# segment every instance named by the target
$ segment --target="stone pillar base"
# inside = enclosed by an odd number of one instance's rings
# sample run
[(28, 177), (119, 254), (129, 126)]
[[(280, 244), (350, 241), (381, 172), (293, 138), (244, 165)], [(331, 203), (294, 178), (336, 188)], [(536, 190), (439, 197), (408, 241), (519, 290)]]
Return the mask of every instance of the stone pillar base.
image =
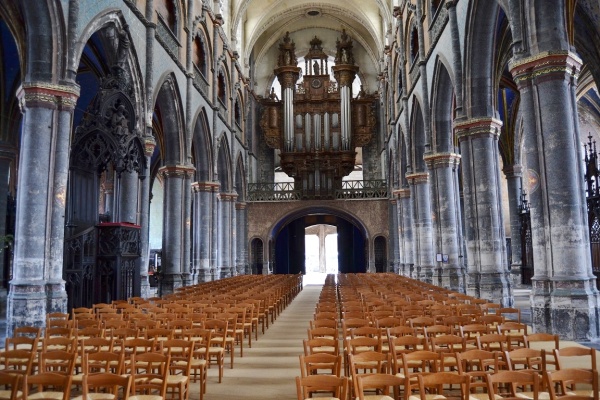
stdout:
[(140, 281), (140, 297), (141, 297), (146, 299), (154, 296), (154, 291), (149, 282), (149, 277), (146, 275), (142, 275)]
[(220, 268), (219, 280), (220, 279), (228, 278), (232, 276), (232, 268), (231, 268), (227, 266), (224, 266)]
[(11, 283), (9, 293), (7, 297), (7, 337), (12, 337), (12, 333), (15, 328), (28, 325), (31, 326), (41, 327), (45, 324), (48, 301), (45, 290), (45, 282), (29, 283)]
[(513, 287), (514, 288), (521, 288), (525, 287), (522, 283), (522, 270), (521, 268), (522, 266), (520, 262), (516, 263), (511, 264), (511, 268), (510, 272), (511, 280)]
[(461, 293), (465, 293), (466, 289), (466, 279), (464, 269), (460, 267), (453, 266), (453, 267), (448, 266), (438, 269), (439, 276), (439, 286)]
[(467, 294), (478, 298), (485, 299), (489, 301), (502, 304), (503, 307), (512, 307), (514, 303), (514, 298), (512, 292), (512, 288), (509, 273), (507, 272), (483, 273), (473, 272), (469, 274), (467, 286)]
[(199, 283), (208, 282), (212, 280), (212, 276), (210, 270), (211, 269), (204, 269), (200, 268), (197, 273), (197, 282)]
[(560, 335), (562, 339), (580, 341), (586, 341), (600, 337), (598, 315), (599, 311), (599, 294), (595, 288), (595, 279), (571, 280), (540, 280), (534, 279), (532, 293), (532, 319), (534, 332), (549, 332)]
[(182, 276), (182, 285), (185, 286), (190, 286), (192, 283), (193, 276), (189, 273), (183, 273)]
[(174, 293), (176, 288), (182, 287), (182, 274), (163, 274), (162, 281), (159, 285), (162, 285), (161, 296), (164, 296), (168, 294)]
[(434, 267), (432, 266), (417, 266), (416, 268), (417, 272), (417, 276), (416, 279), (426, 283), (433, 284), (434, 282)]
[(67, 309), (68, 296), (65, 289), (65, 281), (59, 282), (50, 282), (46, 283), (46, 289), (45, 287), (47, 302), (46, 313), (60, 312), (61, 313), (66, 313), (70, 312)]

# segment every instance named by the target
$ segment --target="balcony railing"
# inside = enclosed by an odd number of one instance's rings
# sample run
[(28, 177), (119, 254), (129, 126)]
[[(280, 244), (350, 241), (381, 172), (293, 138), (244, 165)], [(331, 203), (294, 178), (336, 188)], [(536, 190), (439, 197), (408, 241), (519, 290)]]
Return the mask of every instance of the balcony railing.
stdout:
[(388, 197), (388, 190), (386, 180), (357, 180), (355, 181), (342, 181), (342, 188), (336, 191), (336, 199), (382, 199)]
[[(269, 183), (250, 183), (248, 186), (248, 202), (255, 202), (282, 201), (294, 201), (304, 199), (313, 199), (317, 196), (295, 189), (294, 183), (283, 183), (271, 182)], [(387, 185), (385, 180), (374, 180), (366, 181), (359, 180), (355, 181), (343, 181), (341, 189), (335, 190), (335, 199), (384, 199), (388, 197), (388, 192)]]

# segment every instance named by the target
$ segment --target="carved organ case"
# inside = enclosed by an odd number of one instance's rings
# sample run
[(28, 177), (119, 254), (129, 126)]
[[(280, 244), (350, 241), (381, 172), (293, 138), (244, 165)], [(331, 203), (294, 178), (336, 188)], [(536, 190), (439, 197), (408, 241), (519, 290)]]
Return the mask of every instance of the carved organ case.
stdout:
[(287, 33), (279, 47), (278, 65), (274, 71), (282, 87), (280, 99), (273, 93), (261, 102), (264, 108), (261, 125), (266, 142), (269, 147), (280, 150), (282, 170), (294, 179), (296, 189), (301, 191), (303, 199), (335, 198), (335, 191), (341, 189), (342, 179), (354, 169), (357, 148), (366, 145), (372, 138), (376, 124), (375, 112), (376, 96), (367, 96), (361, 91), (355, 99), (352, 94), (352, 84), (360, 68), (355, 64), (352, 48), (352, 41), (344, 30), (336, 45), (335, 65), (331, 66), (335, 80), (330, 79), (328, 56), (323, 50), (322, 41), (315, 36), (310, 43), (310, 48), (304, 59), (304, 74), (302, 80), (297, 84), (301, 71), (295, 55), (295, 44)]

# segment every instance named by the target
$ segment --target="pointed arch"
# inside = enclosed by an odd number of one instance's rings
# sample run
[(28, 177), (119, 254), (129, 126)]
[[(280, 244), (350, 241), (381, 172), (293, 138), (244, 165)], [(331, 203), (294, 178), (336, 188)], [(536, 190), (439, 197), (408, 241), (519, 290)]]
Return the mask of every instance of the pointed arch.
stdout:
[(242, 154), (240, 153), (237, 158), (236, 165), (235, 176), (235, 180), (234, 184), (238, 197), (238, 201), (244, 202), (246, 198), (246, 189), (247, 185), (246, 180), (246, 174), (244, 162)]
[(454, 90), (452, 80), (444, 63), (438, 58), (436, 63), (432, 87), (432, 126), (433, 130), (432, 135), (433, 140), (432, 144), (432, 148), (435, 153), (445, 153), (454, 152), (454, 145), (452, 124), (453, 116)]
[(220, 139), (218, 144), (217, 167), (217, 173), (218, 179), (220, 183), (220, 191), (223, 193), (230, 193), (233, 187), (232, 182), (232, 166), (230, 149), (229, 144), (227, 138), (225, 134), (223, 134)]
[(161, 147), (161, 153), (163, 156), (163, 165), (174, 165), (183, 164), (186, 152), (185, 147), (186, 142), (184, 137), (185, 133), (183, 110), (179, 88), (186, 86), (178, 84), (173, 73), (169, 73), (162, 79), (161, 83), (157, 86), (158, 92), (155, 98), (154, 113), (158, 115), (161, 123), (163, 137), (156, 140)]
[(494, 108), (495, 101), (494, 74), (495, 34), (496, 22), (501, 9), (496, 1), (476, 0), (470, 3), (467, 15), (465, 38), (465, 58), (464, 63), (466, 72), (464, 82), (464, 106), (467, 117), (486, 116), (496, 116)]
[(413, 172), (423, 172), (426, 168), (423, 156), (426, 151), (425, 145), (430, 145), (425, 136), (425, 123), (420, 102), (418, 100), (415, 96), (411, 114), (410, 126), (413, 160)]
[(202, 182), (213, 181), (213, 159), (212, 138), (210, 130), (210, 126), (205, 108), (201, 108), (196, 116), (194, 125), (192, 141), (192, 154), (193, 164), (196, 170), (196, 180)]

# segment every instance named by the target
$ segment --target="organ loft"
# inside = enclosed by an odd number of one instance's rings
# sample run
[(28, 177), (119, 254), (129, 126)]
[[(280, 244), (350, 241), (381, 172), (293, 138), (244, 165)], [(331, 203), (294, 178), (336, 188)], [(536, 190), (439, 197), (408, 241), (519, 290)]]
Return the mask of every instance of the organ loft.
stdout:
[(266, 143), (271, 149), (279, 150), (281, 169), (294, 179), (294, 185), (304, 199), (334, 199), (336, 190), (341, 189), (343, 177), (348, 175), (354, 169), (356, 158), (356, 148), (366, 145), (372, 140), (377, 122), (375, 115), (376, 95), (366, 95), (361, 89), (355, 98), (351, 88), (359, 70), (354, 58), (352, 40), (344, 29), (341, 38), (337, 40), (335, 57), (330, 71), (330, 57), (324, 52), (321, 40), (316, 35), (310, 42), (310, 47), (304, 58), (304, 68), (299, 67), (295, 52), (295, 44), (287, 32), (279, 46), (278, 62), (274, 72), (281, 86), (281, 95), (279, 99), (272, 91), (270, 96), (261, 102), (264, 108), (261, 125)]

